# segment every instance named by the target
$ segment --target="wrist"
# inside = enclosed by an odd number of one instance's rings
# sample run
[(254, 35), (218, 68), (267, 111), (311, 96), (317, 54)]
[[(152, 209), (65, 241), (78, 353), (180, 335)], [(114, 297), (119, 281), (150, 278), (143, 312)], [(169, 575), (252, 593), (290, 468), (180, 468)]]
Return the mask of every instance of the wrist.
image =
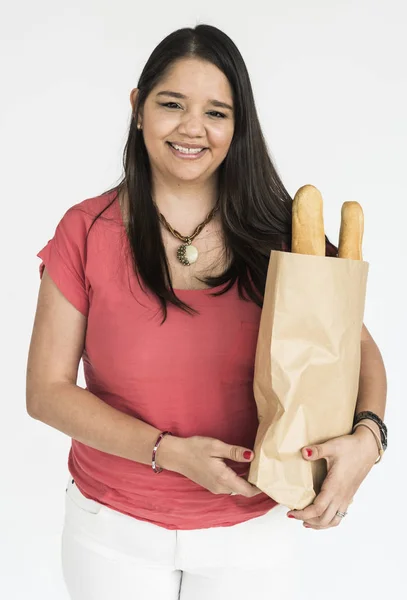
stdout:
[(165, 470), (176, 472), (180, 472), (180, 467), (183, 455), (184, 455), (184, 444), (185, 438), (181, 438), (173, 435), (166, 435), (161, 441), (156, 454), (156, 461), (158, 466)]
[[(362, 423), (366, 423), (376, 432), (380, 439), (380, 428), (376, 422), (371, 419), (369, 419), (365, 418), (367, 419), (362, 419), (358, 422)], [(362, 429), (366, 430), (366, 427), (358, 427), (355, 431), (355, 432)]]
[[(376, 424), (380, 431), (380, 437), (379, 441), (380, 451), (383, 452), (387, 447), (387, 428), (385, 424), (381, 418), (377, 414), (372, 411), (368, 410), (363, 410), (356, 413), (353, 420), (353, 429), (360, 424), (361, 421), (364, 421), (364, 425), (368, 428), (368, 424), (371, 421)], [(372, 433), (376, 436), (377, 429), (371, 428)]]
[[(379, 455), (378, 445), (373, 433), (371, 429), (369, 432), (368, 427), (362, 426), (358, 426), (354, 431), (352, 435), (360, 443), (363, 457), (367, 460), (374, 462), (378, 459)], [(371, 422), (369, 422), (368, 424), (370, 429)], [(378, 434), (379, 437), (379, 431)]]

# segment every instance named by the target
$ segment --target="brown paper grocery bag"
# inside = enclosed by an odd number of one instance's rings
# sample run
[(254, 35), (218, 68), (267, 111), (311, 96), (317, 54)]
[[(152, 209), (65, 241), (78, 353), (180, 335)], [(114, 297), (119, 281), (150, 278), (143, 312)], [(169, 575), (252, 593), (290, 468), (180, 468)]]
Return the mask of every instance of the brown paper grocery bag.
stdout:
[(360, 347), (369, 263), (363, 261), (272, 251), (270, 258), (255, 360), (254, 393), (258, 411), (259, 425), (254, 448), (255, 457), (251, 465), (248, 480), (279, 503), (293, 509), (302, 509), (310, 504), (318, 493), (326, 473), (326, 461), (307, 462), (301, 455), (301, 448), (307, 445), (320, 443), (351, 432), (358, 391), (360, 367)]

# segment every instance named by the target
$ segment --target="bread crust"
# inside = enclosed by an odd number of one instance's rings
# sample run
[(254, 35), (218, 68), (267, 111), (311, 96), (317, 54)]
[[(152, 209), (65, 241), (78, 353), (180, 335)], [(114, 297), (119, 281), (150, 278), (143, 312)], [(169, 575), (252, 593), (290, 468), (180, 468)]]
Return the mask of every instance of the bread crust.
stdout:
[(318, 189), (308, 184), (301, 187), (295, 195), (292, 208), (292, 253), (325, 256), (325, 239), (323, 213), (323, 200), (321, 194)]
[(362, 246), (364, 230), (364, 216), (362, 208), (360, 204), (354, 201), (343, 202), (341, 213), (341, 223), (339, 239), (338, 257), (343, 258), (357, 260), (363, 260), (362, 251)]

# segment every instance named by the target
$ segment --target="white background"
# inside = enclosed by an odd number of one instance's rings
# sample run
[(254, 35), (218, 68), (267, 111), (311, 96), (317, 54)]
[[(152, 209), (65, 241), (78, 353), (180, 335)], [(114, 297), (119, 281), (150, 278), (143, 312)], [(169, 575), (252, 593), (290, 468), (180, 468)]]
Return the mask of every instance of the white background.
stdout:
[(52, 238), (57, 222), (69, 207), (114, 185), (121, 174), (121, 157), (130, 117), (129, 95), (152, 49), (172, 30), (205, 22), (221, 28), (236, 42), (249, 68), (261, 121), (274, 161), (290, 194), (308, 182), (318, 187), (324, 196), (326, 233), (337, 244), (342, 202), (358, 200), (365, 210), (364, 256), (370, 265), (365, 321), (383, 354), (389, 381), (386, 421), (389, 429), (389, 448), (382, 462), (371, 471), (359, 491), (341, 527), (323, 532), (309, 531), (309, 549), (302, 562), (292, 564), (293, 577), (301, 570), (308, 581), (300, 600), (330, 600), (365, 597), (371, 600), (405, 598), (406, 528), (405, 524), (407, 415), (403, 373), (406, 367), (406, 239), (405, 172), (407, 133), (406, 35), (407, 11), (404, 1), (333, 0), (223, 2), (219, 0), (140, 3), (121, 0), (24, 1), (1, 4), (1, 129), (2, 289), (1, 300), (2, 406), (0, 438), (1, 473), (0, 488), (0, 596), (8, 600), (67, 600), (60, 569), (59, 549), (70, 440), (60, 432), (30, 418), (25, 411), (25, 368), (39, 285), (37, 252)]

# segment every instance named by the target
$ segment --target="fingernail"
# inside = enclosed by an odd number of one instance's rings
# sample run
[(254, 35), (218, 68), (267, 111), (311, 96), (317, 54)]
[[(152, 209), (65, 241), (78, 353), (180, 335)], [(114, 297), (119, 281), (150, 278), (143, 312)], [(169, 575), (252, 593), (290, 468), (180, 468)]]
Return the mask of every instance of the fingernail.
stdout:
[(289, 519), (290, 518), (295, 519), (295, 516), (293, 515), (287, 515)]
[(305, 528), (310, 528), (312, 527), (308, 525), (304, 525)]
[(251, 459), (252, 455), (252, 452), (250, 451), (244, 451), (243, 455), (244, 459), (248, 460)]
[(308, 448), (306, 448), (306, 452), (308, 457), (311, 457), (312, 455), (312, 450)]

